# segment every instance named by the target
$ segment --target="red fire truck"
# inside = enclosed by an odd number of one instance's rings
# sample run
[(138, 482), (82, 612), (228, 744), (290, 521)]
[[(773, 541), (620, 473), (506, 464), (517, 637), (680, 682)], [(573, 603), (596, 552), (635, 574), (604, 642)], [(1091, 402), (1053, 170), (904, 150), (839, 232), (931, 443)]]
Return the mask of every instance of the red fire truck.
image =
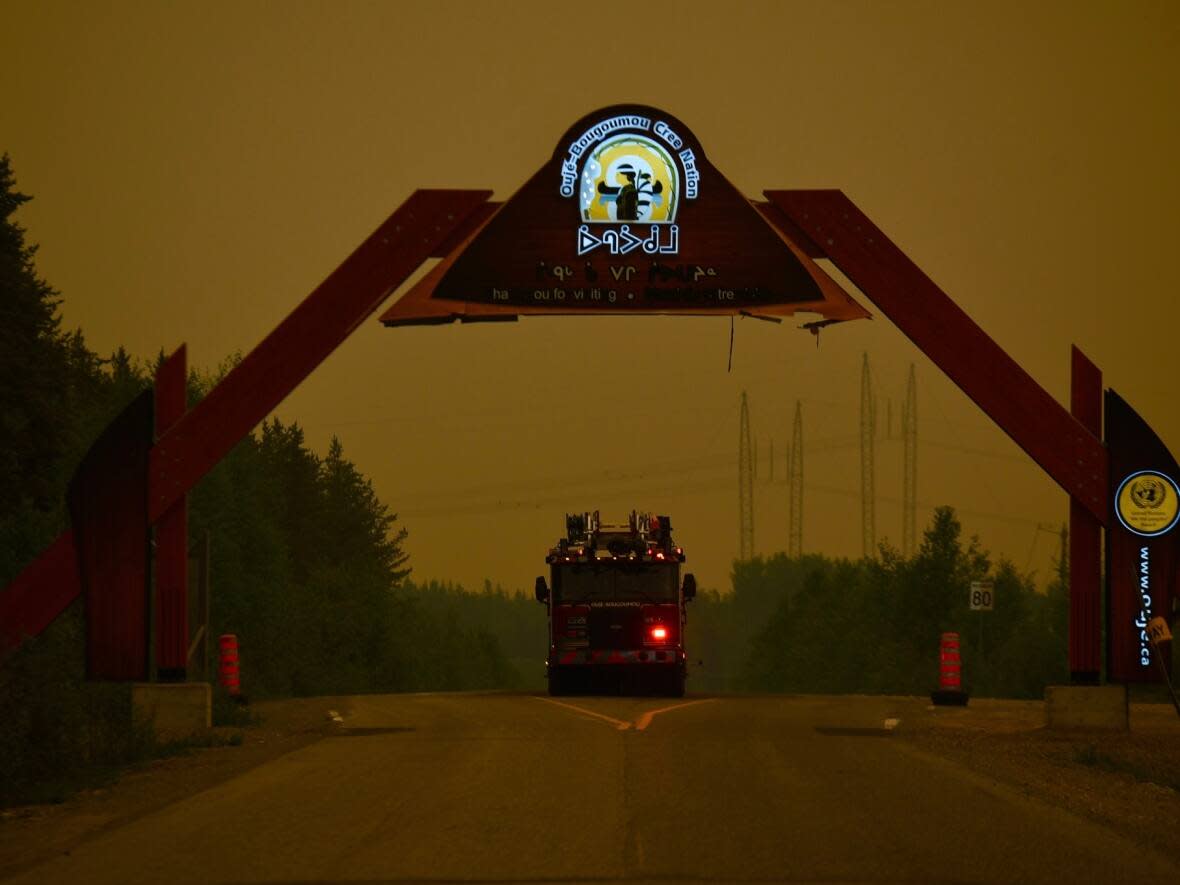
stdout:
[(625, 524), (603, 524), (596, 512), (566, 515), (566, 535), (547, 553), (552, 589), (543, 575), (536, 580), (536, 599), (548, 607), (549, 643), (547, 670), (549, 694), (559, 695), (580, 691), (658, 692), (675, 696), (684, 695), (686, 672), (684, 637), (687, 604), (696, 594), (694, 575), (679, 576), (685, 553), (673, 543), (670, 517), (633, 512)]

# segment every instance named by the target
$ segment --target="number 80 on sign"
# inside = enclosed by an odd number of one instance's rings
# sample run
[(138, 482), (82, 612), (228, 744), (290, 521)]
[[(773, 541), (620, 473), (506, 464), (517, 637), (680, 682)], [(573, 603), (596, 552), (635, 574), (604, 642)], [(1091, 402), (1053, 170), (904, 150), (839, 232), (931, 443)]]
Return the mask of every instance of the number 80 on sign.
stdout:
[(992, 581), (974, 581), (970, 583), (969, 608), (973, 611), (994, 611), (994, 586)]

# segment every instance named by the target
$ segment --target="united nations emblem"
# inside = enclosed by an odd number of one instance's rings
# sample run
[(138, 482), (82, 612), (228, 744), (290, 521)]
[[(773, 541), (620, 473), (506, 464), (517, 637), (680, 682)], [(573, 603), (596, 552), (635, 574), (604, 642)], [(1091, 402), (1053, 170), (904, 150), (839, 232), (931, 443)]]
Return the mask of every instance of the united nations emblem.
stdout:
[(1143, 537), (1152, 537), (1164, 534), (1175, 526), (1180, 515), (1180, 490), (1171, 478), (1158, 471), (1147, 470), (1136, 472), (1125, 478), (1119, 486), (1115, 496), (1116, 513), (1121, 524), (1130, 531)]
[(1149, 475), (1145, 475), (1132, 481), (1129, 487), (1130, 498), (1134, 506), (1145, 509), (1157, 509), (1163, 505), (1167, 497), (1167, 485), (1157, 477)]

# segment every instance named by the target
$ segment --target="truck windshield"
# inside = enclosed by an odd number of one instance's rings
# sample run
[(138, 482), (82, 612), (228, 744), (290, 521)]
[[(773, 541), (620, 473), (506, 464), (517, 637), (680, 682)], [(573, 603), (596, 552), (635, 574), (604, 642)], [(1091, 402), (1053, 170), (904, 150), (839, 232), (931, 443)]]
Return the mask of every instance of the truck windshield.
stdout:
[(563, 564), (554, 569), (554, 595), (556, 603), (614, 601), (677, 602), (676, 567), (670, 564), (596, 561), (592, 562)]

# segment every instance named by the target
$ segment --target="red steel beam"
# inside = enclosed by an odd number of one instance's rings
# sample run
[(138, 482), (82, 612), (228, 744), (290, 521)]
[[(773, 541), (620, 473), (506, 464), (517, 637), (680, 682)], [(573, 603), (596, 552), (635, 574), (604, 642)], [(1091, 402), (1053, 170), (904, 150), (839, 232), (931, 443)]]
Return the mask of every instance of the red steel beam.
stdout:
[[(1072, 681), (1076, 683), (1099, 683), (1101, 671), (1101, 634), (1102, 614), (1100, 578), (1101, 574), (1101, 541), (1102, 525), (1077, 499), (1071, 497), (1069, 546), (1070, 604), (1068, 656)], [(1103, 396), (1101, 371), (1075, 345), (1071, 351), (1071, 414), (1097, 438), (1101, 438)]]
[(155, 522), (237, 443), (274, 409), (316, 367), (370, 315), (391, 292), (432, 255), (486, 203), (492, 192), (471, 190), (417, 190), (402, 205), (199, 403), (175, 423), (152, 449), (149, 470), (149, 517)]
[(1083, 423), (1069, 413), (973, 321), (839, 190), (766, 191), (766, 196), (833, 261), (848, 278), (1080, 505), (1103, 526), (1108, 521), (1108, 455), (1100, 439)]
[[(155, 556), (154, 571), (155, 597), (155, 664), (159, 679), (183, 681), (186, 674), (188, 642), (188, 547), (187, 542), (188, 524), (187, 495), (181, 495), (154, 523)], [(187, 407), (187, 381), (186, 348), (183, 344), (160, 365), (155, 374), (155, 435), (158, 440), (182, 417)]]
[(429, 257), (442, 259), (447, 257), (460, 246), (485, 223), (486, 223), (503, 203), (489, 201), (480, 205), (463, 219), (436, 247), (431, 253)]
[(37, 636), (65, 610), (81, 593), (73, 530), (66, 530), (7, 585), (0, 594), (0, 660), (16, 649), (27, 638)]

